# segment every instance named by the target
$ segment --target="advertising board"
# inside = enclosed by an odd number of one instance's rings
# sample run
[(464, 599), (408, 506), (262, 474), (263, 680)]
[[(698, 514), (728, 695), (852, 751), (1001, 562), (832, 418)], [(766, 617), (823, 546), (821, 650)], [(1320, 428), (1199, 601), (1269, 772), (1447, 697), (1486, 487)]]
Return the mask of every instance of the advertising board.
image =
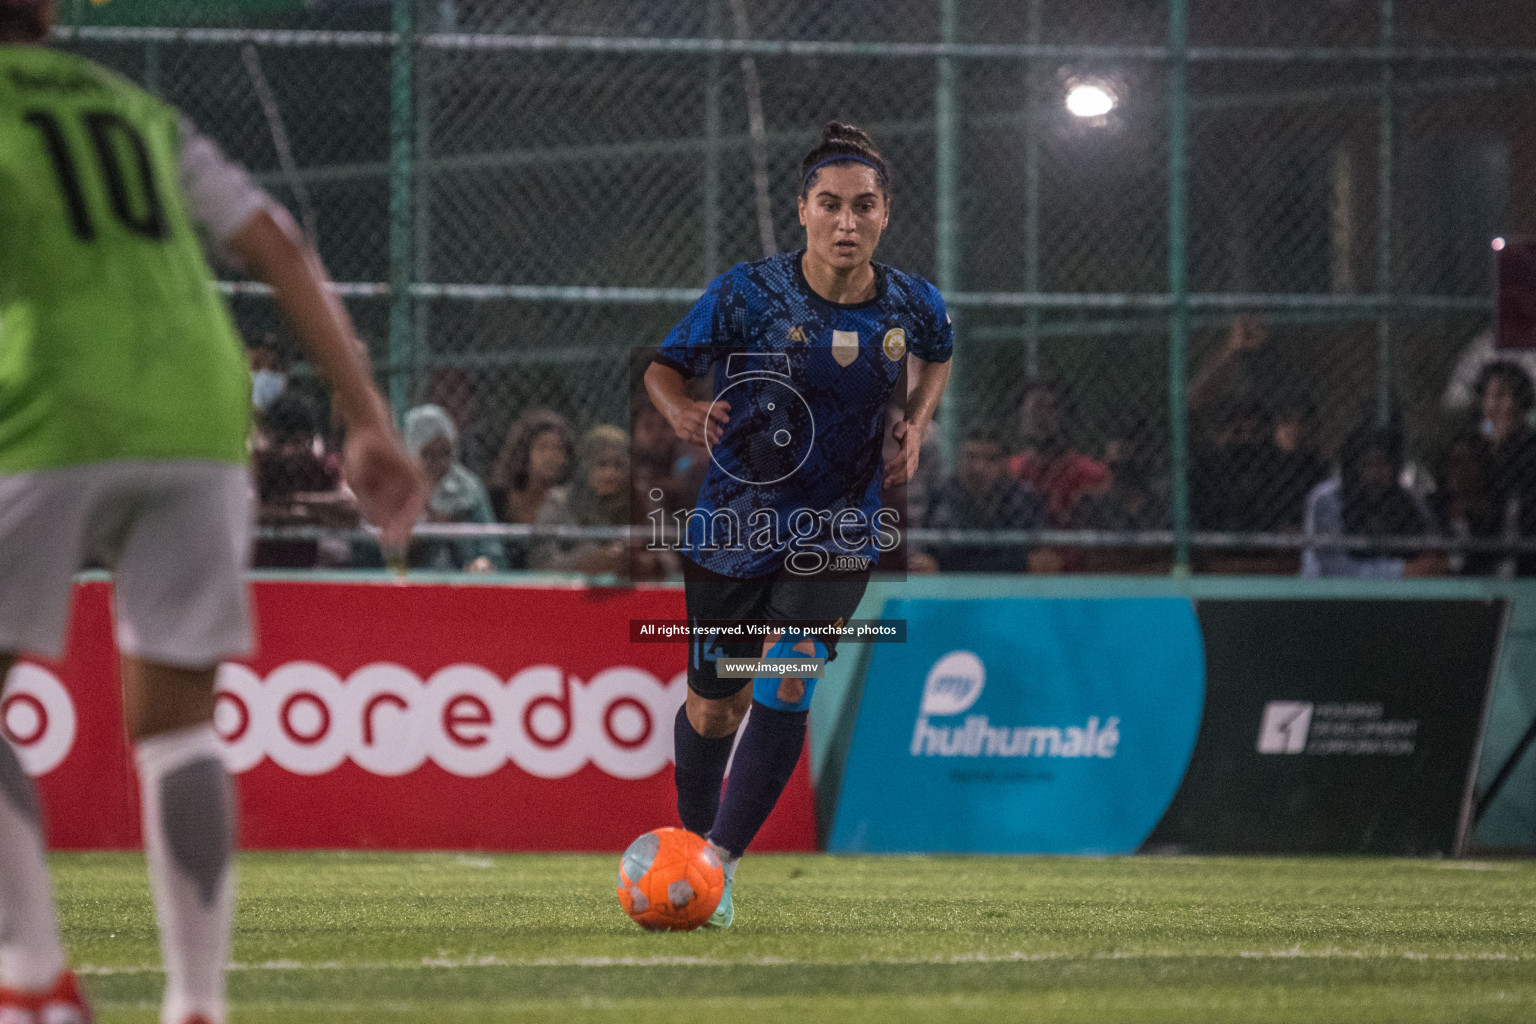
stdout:
[(890, 600), (883, 614), (908, 620), (907, 645), (871, 648), (832, 818), (829, 848), (848, 852), (1119, 853), (1123, 852), (1456, 854), (1467, 840), (1473, 773), (1506, 606), (1491, 600), (1203, 600), (1151, 597), (1090, 599)]
[[(254, 584), (260, 640), (256, 658), (220, 668), (215, 722), (239, 786), (242, 844), (248, 848), (470, 849), (505, 850), (621, 849), (643, 831), (677, 822), (672, 781), (673, 720), (685, 694), (686, 645), (629, 644), (630, 618), (682, 618), (682, 594), (677, 590), (265, 582)], [(137, 789), (120, 718), (121, 702), (106, 583), (78, 586), (69, 645), (64, 662), (19, 664), (6, 689), (0, 716), (25, 766), (39, 781), (52, 846), (59, 849), (124, 848), (139, 844)], [(815, 817), (805, 757), (753, 848), (761, 850), (814, 849)]]

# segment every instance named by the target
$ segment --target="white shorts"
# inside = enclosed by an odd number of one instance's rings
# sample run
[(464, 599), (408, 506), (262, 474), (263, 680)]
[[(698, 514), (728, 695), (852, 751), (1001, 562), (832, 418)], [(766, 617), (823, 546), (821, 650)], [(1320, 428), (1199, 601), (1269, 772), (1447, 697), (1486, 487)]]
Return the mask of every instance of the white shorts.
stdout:
[(0, 476), (0, 653), (26, 652), (54, 660), (63, 655), (74, 573), (98, 565), (113, 572), (113, 602), (117, 644), (122, 654), (178, 668), (203, 668), (228, 657), (249, 654), (253, 643), (249, 598), (244, 576), (251, 543), (253, 503), (249, 473), (243, 466), (209, 461), (118, 461)]

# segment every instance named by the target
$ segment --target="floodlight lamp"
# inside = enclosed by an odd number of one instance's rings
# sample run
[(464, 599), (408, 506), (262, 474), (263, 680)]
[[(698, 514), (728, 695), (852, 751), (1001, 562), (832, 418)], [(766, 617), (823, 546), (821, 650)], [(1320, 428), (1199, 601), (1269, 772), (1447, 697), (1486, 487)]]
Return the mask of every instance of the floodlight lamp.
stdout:
[(1095, 79), (1080, 79), (1069, 82), (1065, 99), (1066, 109), (1074, 116), (1085, 120), (1105, 117), (1113, 111), (1118, 104), (1118, 98), (1112, 88), (1105, 82)]

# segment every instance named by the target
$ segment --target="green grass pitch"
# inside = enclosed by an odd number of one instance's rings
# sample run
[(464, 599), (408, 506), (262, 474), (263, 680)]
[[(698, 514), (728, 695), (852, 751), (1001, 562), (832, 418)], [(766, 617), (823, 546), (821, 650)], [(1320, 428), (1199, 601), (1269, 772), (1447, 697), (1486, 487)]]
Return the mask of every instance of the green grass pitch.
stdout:
[[(648, 934), (625, 919), (612, 892), (617, 856), (323, 853), (243, 855), (231, 985), (232, 1024), (271, 1022), (721, 1022), (800, 1021), (887, 1024), (903, 1021), (1030, 1022), (1419, 1022), (1536, 1020), (1536, 862), (1415, 862), (1354, 859), (749, 857), (737, 881), (737, 928), (725, 933)], [(154, 1021), (162, 979), (142, 859), (126, 854), (57, 855), (56, 885), (67, 943), (106, 1024)]]

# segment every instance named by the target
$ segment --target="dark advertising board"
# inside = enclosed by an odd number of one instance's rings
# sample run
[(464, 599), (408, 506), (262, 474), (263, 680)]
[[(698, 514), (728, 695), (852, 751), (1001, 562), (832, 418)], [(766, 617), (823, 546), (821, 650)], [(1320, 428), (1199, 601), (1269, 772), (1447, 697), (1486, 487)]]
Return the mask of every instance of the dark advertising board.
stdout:
[(833, 768), (839, 785), (827, 840), (833, 851), (1043, 853), (1200, 852), (1454, 854), (1465, 835), (1473, 767), (1504, 615), (1503, 602), (1448, 600), (1189, 601), (1178, 597), (1087, 599), (894, 600), (884, 613), (908, 622), (908, 643), (871, 648), (847, 754)]
[(1465, 827), (1473, 760), (1490, 690), (1493, 660), (1503, 620), (1504, 603), (1472, 601), (1244, 601), (1200, 601), (1198, 612), (1205, 643), (1208, 676), (1203, 722), (1183, 784), (1145, 846), (1194, 852), (1351, 853), (1386, 855), (1449, 855), (1459, 851)]

